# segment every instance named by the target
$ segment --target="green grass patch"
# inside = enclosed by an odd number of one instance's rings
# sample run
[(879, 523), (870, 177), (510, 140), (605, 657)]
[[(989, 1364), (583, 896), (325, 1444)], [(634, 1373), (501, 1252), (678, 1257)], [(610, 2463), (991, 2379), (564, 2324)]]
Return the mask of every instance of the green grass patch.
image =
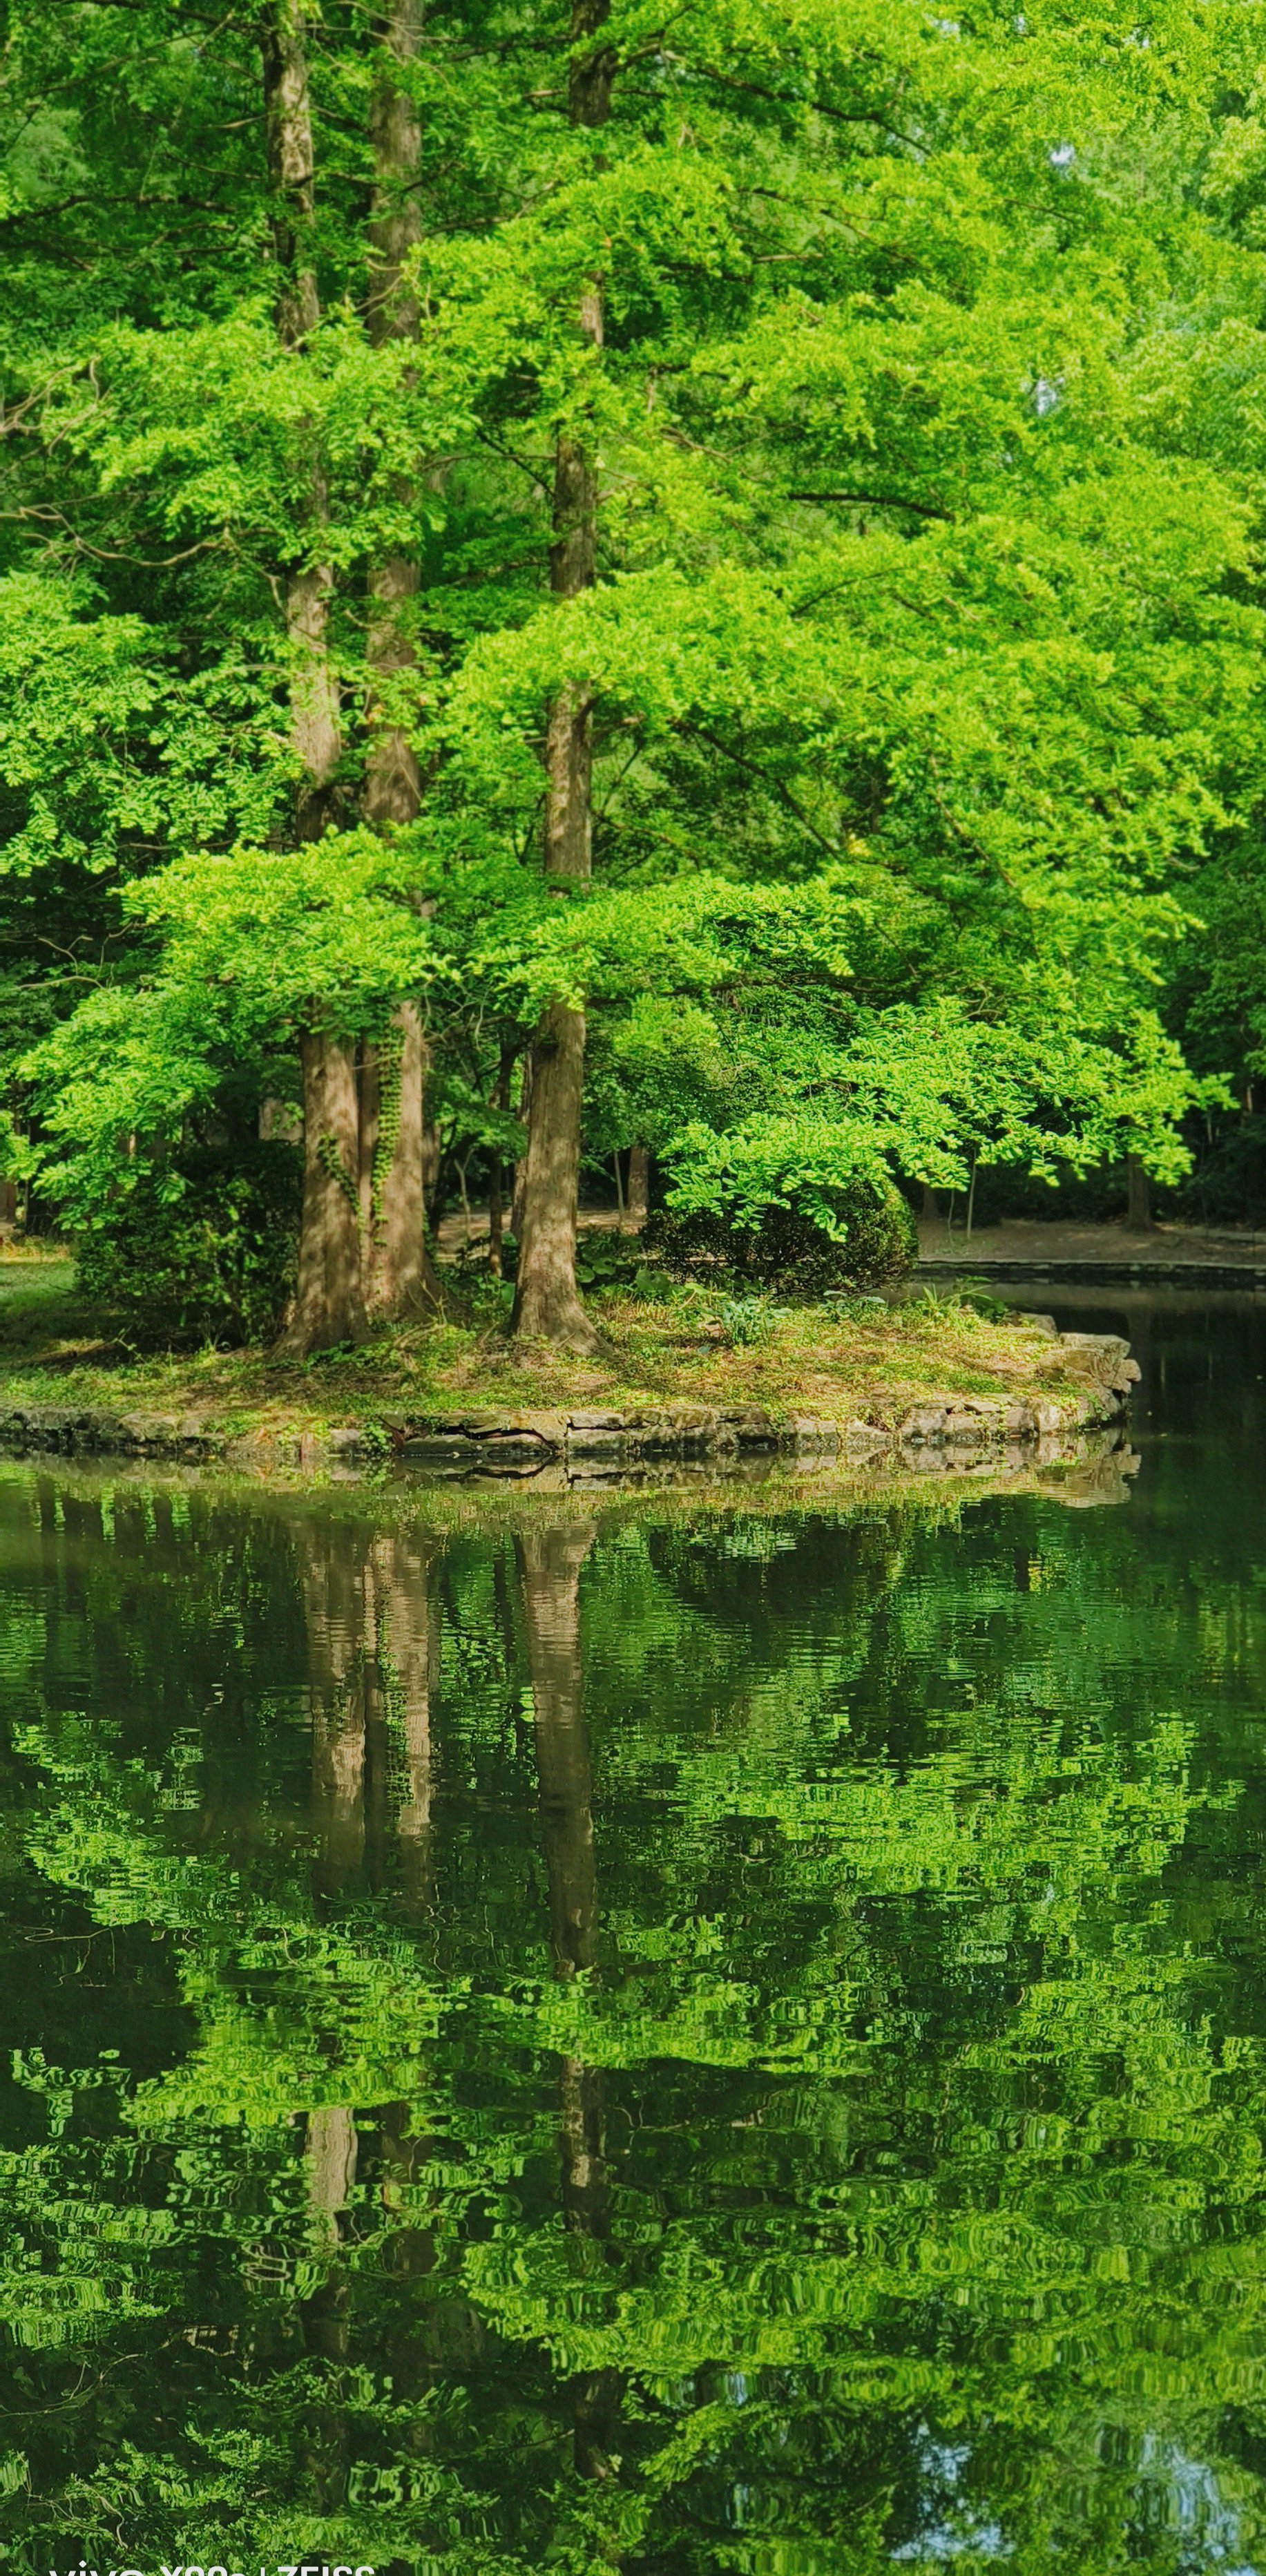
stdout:
[(196, 1414), (214, 1429), (313, 1429), (379, 1419), (390, 1411), (455, 1416), (475, 1408), (651, 1405), (689, 1399), (711, 1405), (760, 1405), (777, 1416), (805, 1413), (890, 1424), (919, 1401), (959, 1394), (1004, 1395), (1027, 1400), (1069, 1384), (1061, 1348), (1042, 1327), (982, 1299), (986, 1312), (959, 1296), (918, 1295), (890, 1305), (870, 1297), (791, 1306), (689, 1287), (647, 1296), (612, 1288), (591, 1301), (603, 1347), (592, 1360), (509, 1342), (500, 1299), (460, 1289), (461, 1306), (430, 1323), (385, 1332), (362, 1345), (297, 1362), (264, 1350), (141, 1350), (132, 1346), (111, 1318), (80, 1297), (71, 1263), (48, 1261), (19, 1280), (0, 1264), (0, 1402), (71, 1402), (109, 1410)]

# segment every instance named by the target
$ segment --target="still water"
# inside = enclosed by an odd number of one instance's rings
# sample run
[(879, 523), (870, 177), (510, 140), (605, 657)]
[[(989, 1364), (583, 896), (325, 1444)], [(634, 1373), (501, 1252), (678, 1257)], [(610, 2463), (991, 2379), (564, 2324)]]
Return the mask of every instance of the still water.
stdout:
[[(1035, 1493), (877, 1500), (853, 1512), (741, 1493), (725, 1511), (677, 1495), (479, 1498), (391, 1485), (317, 1497), (12, 1464), (0, 1471), (1, 2042), (0, 2047), (0, 2565), (24, 2571), (351, 2565), (425, 2576), (863, 2576), (863, 2571), (1266, 2573), (1266, 1308), (1129, 1303), (1147, 1374), (1128, 1498), (1092, 1509)], [(1103, 1297), (1074, 1319), (1115, 1324), (1123, 1308)]]

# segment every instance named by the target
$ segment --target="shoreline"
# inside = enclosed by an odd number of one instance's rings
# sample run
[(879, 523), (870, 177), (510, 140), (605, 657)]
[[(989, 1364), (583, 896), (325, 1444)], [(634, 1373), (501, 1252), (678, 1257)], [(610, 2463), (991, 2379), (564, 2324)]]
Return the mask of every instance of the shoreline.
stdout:
[(768, 1301), (730, 1301), (694, 1288), (655, 1298), (606, 1293), (594, 1306), (600, 1346), (589, 1356), (507, 1342), (500, 1316), (476, 1302), (386, 1330), (369, 1343), (296, 1360), (269, 1348), (143, 1349), (118, 1337), (111, 1318), (80, 1297), (69, 1262), (8, 1276), (0, 1303), (0, 1452), (217, 1462), (252, 1473), (358, 1474), (394, 1466), (439, 1477), (594, 1478), (708, 1463), (723, 1474), (762, 1459), (838, 1461), (844, 1470), (924, 1467), (941, 1452), (967, 1462), (1031, 1450), (1116, 1423), (1139, 1371), (1119, 1333), (1060, 1333), (1053, 1319), (961, 1293), (783, 1307)]
[(690, 1514), (848, 1513), (911, 1504), (938, 1514), (994, 1496), (1034, 1495), (1076, 1510), (1125, 1504), (1142, 1461), (1120, 1423), (969, 1450), (929, 1445), (916, 1452), (888, 1451), (862, 1464), (838, 1454), (751, 1453), (735, 1458), (662, 1459), (570, 1471), (560, 1464), (500, 1472), (341, 1461), (322, 1470), (257, 1455), (248, 1460), (0, 1448), (0, 1479), (21, 1474), (107, 1511), (127, 1492), (180, 1494), (299, 1510), (334, 1508), (450, 1527), (517, 1526), (522, 1516), (586, 1517), (596, 1512)]
[(1029, 1392), (933, 1392), (885, 1421), (863, 1413), (786, 1412), (757, 1404), (713, 1405), (685, 1400), (655, 1405), (463, 1406), (444, 1411), (387, 1405), (360, 1419), (310, 1428), (267, 1417), (224, 1425), (203, 1414), (10, 1399), (0, 1380), (0, 1448), (13, 1454), (140, 1458), (219, 1463), (260, 1473), (297, 1468), (314, 1474), (396, 1465), (446, 1476), (533, 1478), (543, 1470), (560, 1470), (566, 1482), (605, 1478), (650, 1465), (707, 1463), (714, 1471), (764, 1458), (836, 1460), (848, 1467), (908, 1472), (947, 1451), (955, 1465), (1040, 1451), (1119, 1422), (1139, 1371), (1122, 1336), (1058, 1332), (1045, 1328), (1042, 1356), (1071, 1382)]

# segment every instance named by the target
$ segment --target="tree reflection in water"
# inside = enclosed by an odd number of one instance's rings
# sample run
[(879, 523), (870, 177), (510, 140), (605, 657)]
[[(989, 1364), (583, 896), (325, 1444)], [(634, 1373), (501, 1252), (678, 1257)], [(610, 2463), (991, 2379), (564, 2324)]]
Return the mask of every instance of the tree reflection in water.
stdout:
[[(12, 1468), (1, 1479), (6, 2049), (0, 2107), (7, 2371), (0, 2428), (0, 2536), (14, 2566), (208, 2564), (361, 2563), (458, 2576), (621, 2567), (640, 2576), (826, 2576), (891, 2568), (1242, 2571), (1266, 2565), (1264, 1903), (1266, 1603), (1255, 1569), (1256, 1355), (1244, 1345), (1235, 1452), (1156, 1451), (1127, 1510), (1078, 1513), (1025, 1493), (948, 1508), (932, 1494), (835, 1513), (750, 1501), (726, 1513), (680, 1500), (248, 1495)], [(1167, 1378), (1182, 1397), (1185, 1343), (1170, 1335)]]
[[(599, 1918), (590, 1761), (584, 1711), (579, 1585), (581, 1569), (594, 1544), (596, 1528), (583, 1520), (556, 1527), (533, 1519), (518, 1535), (524, 1622), (532, 1692), (543, 1848), (546, 1861), (555, 1974), (562, 1980), (597, 1973)], [(567, 2051), (560, 2057), (561, 2201), (565, 2227), (584, 2249), (600, 2255), (611, 2228), (611, 2197), (606, 2156), (602, 2070)], [(580, 2475), (602, 2482), (611, 2475), (619, 2437), (621, 2373), (600, 2368), (574, 2374), (568, 2385), (574, 2420), (573, 2457)]]

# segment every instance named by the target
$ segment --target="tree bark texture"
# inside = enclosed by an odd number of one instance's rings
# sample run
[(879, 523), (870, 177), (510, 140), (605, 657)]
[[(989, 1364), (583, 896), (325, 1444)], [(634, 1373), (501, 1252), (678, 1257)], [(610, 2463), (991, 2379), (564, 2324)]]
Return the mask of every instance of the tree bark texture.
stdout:
[(275, 304), (277, 327), (284, 347), (299, 347), (320, 318), (314, 256), (315, 174), (307, 59), (299, 0), (270, 0), (261, 17), (261, 42), (267, 162), (274, 250), (279, 282)]
[(580, 1128), (585, 1037), (585, 1013), (554, 1002), (544, 1017), (533, 1045), (532, 1104), (524, 1171), (522, 1224), (513, 1322), (515, 1331), (586, 1352), (595, 1346), (597, 1338), (580, 1304), (575, 1280)]
[[(397, 0), (380, 26), (381, 52), (370, 98), (369, 129), (374, 171), (369, 237), (369, 271), (366, 316), (370, 344), (377, 348), (418, 339), (418, 309), (402, 277), (404, 261), (420, 237), (419, 183), (422, 136), (416, 107), (403, 76), (419, 51), (422, 28), (421, 0)], [(390, 719), (373, 684), (411, 666), (415, 656), (408, 609), (419, 588), (417, 557), (397, 550), (371, 565), (368, 578), (369, 605), (367, 654), (371, 675), (368, 751), (364, 803), (366, 819), (379, 826), (412, 821), (419, 810), (420, 784), (417, 757), (406, 733)], [(396, 496), (407, 504), (412, 495), (403, 487)]]
[(399, 1318), (437, 1306), (439, 1293), (425, 1239), (424, 1172), (424, 1106), (427, 1053), (417, 1006), (406, 1002), (394, 1013), (391, 1039), (366, 1045), (361, 1064), (360, 1203), (363, 1289), (367, 1315), (377, 1319)]
[(1131, 1153), (1127, 1159), (1127, 1223), (1134, 1231), (1151, 1231), (1154, 1223), (1151, 1198), (1151, 1184), (1150, 1177), (1138, 1156)]
[[(513, 1325), (517, 1333), (589, 1351), (598, 1339), (580, 1304), (575, 1275), (585, 1023), (583, 1009), (555, 1002), (545, 1014), (533, 1046), (531, 1101)], [(587, 880), (592, 867), (592, 704), (587, 689), (570, 683), (557, 692), (546, 727), (545, 873), (563, 884)], [(598, 493), (592, 441), (562, 427), (555, 448), (551, 589), (558, 598), (576, 598), (596, 580)], [(574, 0), (570, 34), (576, 51), (569, 71), (569, 115), (573, 126), (596, 129), (608, 120), (616, 61), (612, 48), (584, 43), (598, 34), (608, 15), (607, 0)], [(597, 275), (584, 281), (577, 318), (581, 339), (596, 353), (603, 342), (603, 281)]]
[(626, 1223), (629, 1231), (639, 1234), (645, 1230), (649, 1211), (649, 1152), (645, 1144), (635, 1144), (630, 1149), (626, 1210)]
[(361, 1234), (359, 1200), (360, 1118), (355, 1062), (351, 1049), (313, 1029), (302, 1032), (300, 1043), (304, 1108), (304, 1183), (295, 1305), (282, 1347), (300, 1354), (363, 1338), (367, 1327), (361, 1272)]
[[(295, 573), (287, 582), (285, 597), (287, 636), (290, 649), (290, 744), (300, 768), (296, 791), (296, 833), (300, 843), (318, 840), (337, 815), (336, 774), (341, 751), (341, 713), (338, 684), (330, 662), (328, 646), (330, 610), (334, 583), (332, 567), (322, 564)], [(313, 507), (325, 515), (324, 494), (318, 496), (315, 476)]]
[[(518, 1245), (522, 1238), (527, 1166), (526, 1146), (514, 1165), (511, 1202), (510, 1229)], [(531, 1096), (534, 1061), (533, 1048), (529, 1047), (524, 1055), (518, 1115), (525, 1137), (530, 1134), (531, 1118)]]
[[(503, 1268), (503, 1234), (504, 1230), (503, 1163), (499, 1146), (492, 1154), (488, 1193), (489, 1233), (489, 1267), (494, 1276), (501, 1277)], [(497, 1080), (494, 1092), (494, 1107), (502, 1113), (508, 1112), (511, 1080), (515, 1058), (514, 1048), (502, 1045)]]

